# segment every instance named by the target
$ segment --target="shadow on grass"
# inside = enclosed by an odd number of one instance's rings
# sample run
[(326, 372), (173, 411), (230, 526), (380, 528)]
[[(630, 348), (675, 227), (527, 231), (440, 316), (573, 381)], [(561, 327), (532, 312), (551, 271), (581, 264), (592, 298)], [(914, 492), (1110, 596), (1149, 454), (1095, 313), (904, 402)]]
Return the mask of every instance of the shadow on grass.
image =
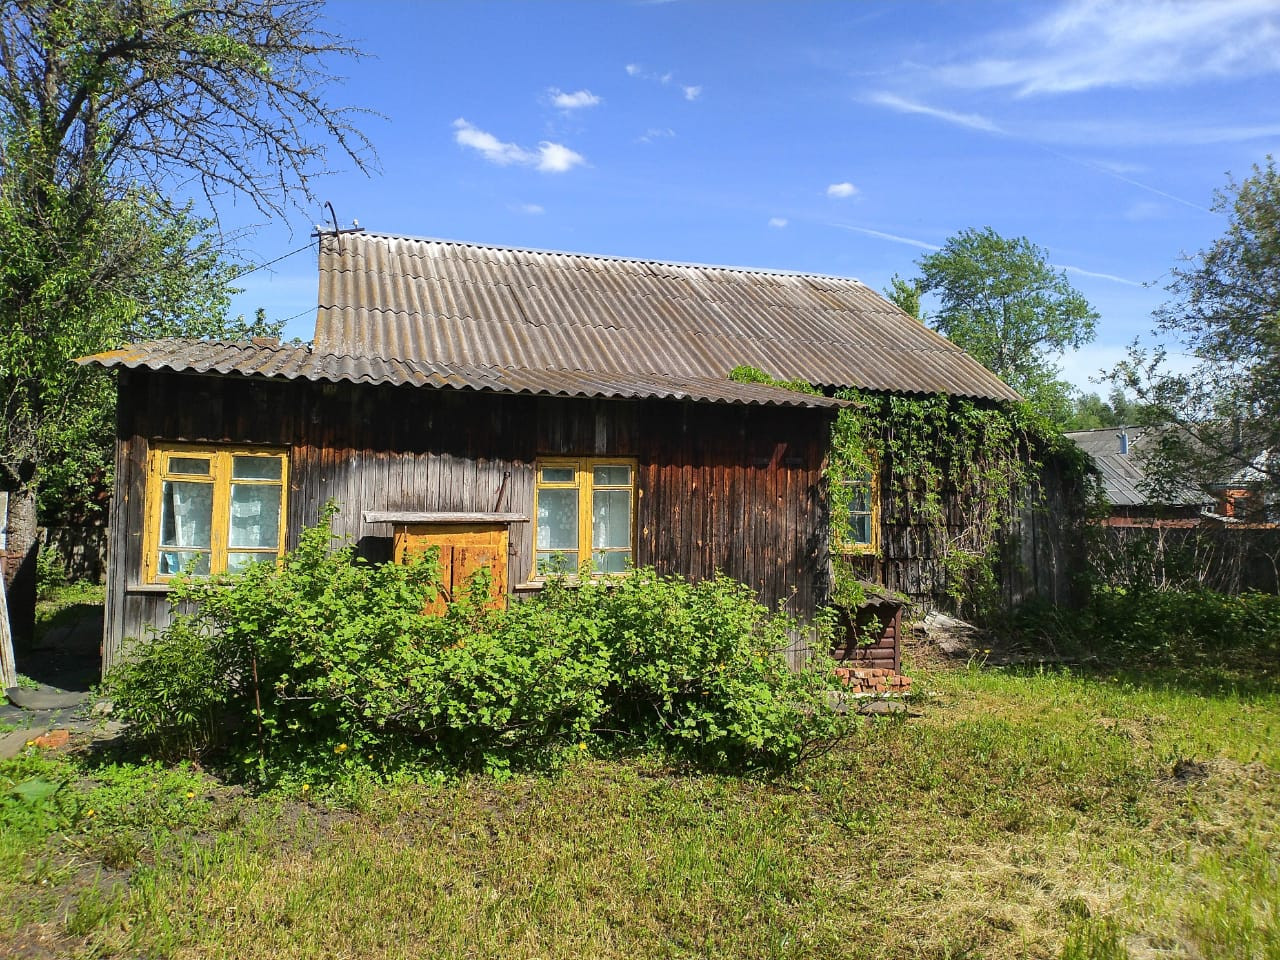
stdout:
[(91, 584), (74, 584), (60, 588), (38, 602), (34, 643), (27, 649), (17, 651), (18, 671), (39, 683), (74, 691), (86, 691), (100, 680), (103, 624), (103, 591), (100, 586)]
[(1137, 689), (1160, 692), (1177, 692), (1215, 699), (1246, 699), (1280, 694), (1280, 679), (1270, 676), (1244, 673), (1239, 668), (1208, 667), (1125, 665), (1091, 663), (1037, 666), (1021, 665), (991, 667), (1014, 676), (1029, 676), (1042, 672), (1069, 672), (1074, 676), (1099, 682), (1125, 684)]

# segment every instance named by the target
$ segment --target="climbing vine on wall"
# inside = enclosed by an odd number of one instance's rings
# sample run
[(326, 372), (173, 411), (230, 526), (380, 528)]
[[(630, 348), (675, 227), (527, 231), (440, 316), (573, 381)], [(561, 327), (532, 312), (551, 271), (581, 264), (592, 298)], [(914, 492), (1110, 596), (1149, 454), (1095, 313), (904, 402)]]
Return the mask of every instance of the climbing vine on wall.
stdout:
[[(883, 528), (893, 545), (918, 557), (931, 557), (941, 566), (947, 596), (964, 612), (982, 615), (999, 603), (998, 565), (1003, 537), (1015, 526), (1028, 494), (1036, 490), (1044, 458), (1051, 455), (1082, 479), (1088, 471), (1083, 459), (1049, 422), (1026, 405), (991, 404), (945, 395), (906, 395), (847, 389), (834, 395), (851, 403), (839, 412), (833, 426), (826, 473), (833, 562), (832, 602), (855, 606), (862, 599), (859, 572), (866, 562), (849, 554), (843, 540), (853, 489), (842, 481), (871, 474), (877, 478)], [(816, 392), (809, 384), (782, 383), (751, 367), (738, 367), (730, 378)], [(891, 546), (881, 540), (881, 555)]]

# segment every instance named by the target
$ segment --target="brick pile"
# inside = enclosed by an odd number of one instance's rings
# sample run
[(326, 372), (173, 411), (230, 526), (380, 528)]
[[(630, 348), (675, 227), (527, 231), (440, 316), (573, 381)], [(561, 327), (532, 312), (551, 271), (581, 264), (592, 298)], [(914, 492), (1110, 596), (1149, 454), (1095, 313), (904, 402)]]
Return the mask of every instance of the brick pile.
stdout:
[(891, 669), (879, 668), (858, 668), (836, 667), (835, 672), (852, 694), (899, 694), (910, 692), (911, 678), (897, 673)]

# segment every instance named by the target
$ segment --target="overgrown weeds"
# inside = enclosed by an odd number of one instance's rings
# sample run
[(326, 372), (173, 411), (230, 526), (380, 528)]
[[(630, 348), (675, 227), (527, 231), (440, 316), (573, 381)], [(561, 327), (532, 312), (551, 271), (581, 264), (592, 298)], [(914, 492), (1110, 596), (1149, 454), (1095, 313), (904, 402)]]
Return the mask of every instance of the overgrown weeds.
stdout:
[(1050, 652), (1107, 667), (1177, 672), (1178, 682), (1217, 682), (1266, 683), (1280, 677), (1280, 596), (1253, 592), (1232, 596), (1201, 588), (1166, 590), (1096, 586), (1084, 608), (1077, 610), (1029, 605), (1014, 615), (1009, 636), (1031, 649)]

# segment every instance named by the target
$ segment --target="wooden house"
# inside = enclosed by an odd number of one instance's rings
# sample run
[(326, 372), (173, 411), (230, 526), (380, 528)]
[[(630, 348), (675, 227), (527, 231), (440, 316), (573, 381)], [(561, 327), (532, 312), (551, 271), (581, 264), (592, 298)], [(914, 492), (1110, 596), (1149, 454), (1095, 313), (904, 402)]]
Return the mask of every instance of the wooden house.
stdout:
[[(804, 619), (824, 602), (829, 586), (829, 519), (822, 477), (830, 426), (843, 401), (727, 379), (739, 364), (824, 387), (963, 396), (996, 403), (1017, 399), (1010, 388), (955, 346), (852, 278), (535, 251), (365, 233), (320, 236), (318, 308), (313, 343), (160, 341), (137, 344), (84, 360), (119, 371), (118, 441), (109, 551), (103, 670), (115, 663), (123, 641), (167, 620), (168, 581), (186, 566), (214, 574), (280, 555), (332, 498), (340, 505), (335, 532), (354, 538), (365, 556), (382, 559), (421, 544), (438, 545), (452, 583), (480, 565), (490, 566), (502, 595), (538, 590), (550, 572), (587, 565), (603, 574), (645, 564), (698, 579), (720, 569)], [(870, 489), (856, 525), (872, 543), (882, 519)]]

